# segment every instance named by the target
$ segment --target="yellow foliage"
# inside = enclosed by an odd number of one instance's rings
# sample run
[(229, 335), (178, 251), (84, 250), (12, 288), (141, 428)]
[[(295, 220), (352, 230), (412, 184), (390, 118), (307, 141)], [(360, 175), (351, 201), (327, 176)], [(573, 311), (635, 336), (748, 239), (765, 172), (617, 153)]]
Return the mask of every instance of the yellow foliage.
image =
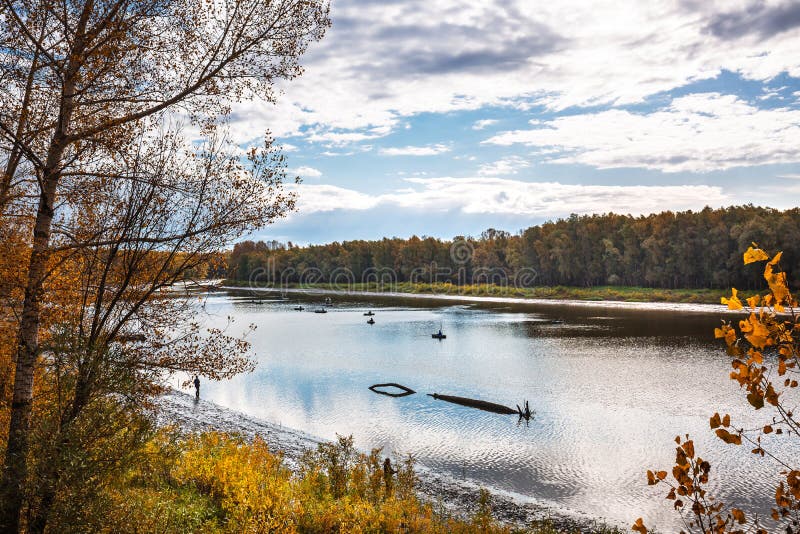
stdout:
[[(724, 339), (733, 369), (729, 378), (738, 382), (748, 403), (756, 410), (774, 410), (766, 423), (748, 429), (733, 425), (729, 414), (722, 417), (716, 412), (709, 420), (709, 425), (719, 439), (730, 445), (740, 446), (746, 443), (754, 447), (750, 452), (763, 457), (768, 455), (787, 468), (797, 463), (795, 457), (779, 458), (780, 451), (769, 451), (770, 439), (761, 440), (766, 435), (799, 434), (800, 424), (794, 414), (796, 399), (790, 401), (786, 395), (800, 384), (793, 376), (800, 367), (800, 348), (797, 335), (800, 330), (800, 316), (796, 314), (797, 302), (789, 290), (786, 273), (778, 267), (782, 254), (778, 253), (772, 259), (754, 243), (744, 254), (744, 264), (765, 260), (764, 275), (770, 291), (763, 295), (756, 295), (747, 299), (749, 315), (738, 322), (738, 330), (727, 321), (713, 331), (716, 339)], [(694, 456), (694, 445), (687, 439), (682, 446), (680, 437), (676, 439), (678, 445), (672, 481), (663, 479), (653, 469), (646, 472), (648, 485), (666, 484), (670, 489), (667, 495), (682, 516), (686, 525), (703, 533), (728, 534), (751, 532), (766, 534), (767, 530), (755, 519), (745, 530), (741, 525), (748, 524), (749, 519), (742, 510), (734, 507), (725, 508), (722, 502), (713, 499), (707, 492), (710, 464)], [(789, 469), (781, 472), (782, 479), (775, 491), (775, 506), (771, 513), (773, 520), (787, 523), (800, 512), (800, 470)], [(731, 298), (722, 298), (721, 302), (736, 311), (744, 308), (734, 287)], [(632, 526), (633, 530), (641, 533), (648, 532), (641, 518)], [(772, 381), (776, 376), (784, 378), (780, 381)]]
[[(489, 534), (510, 533), (509, 529), (498, 524), (491, 516), (488, 493), (482, 493), (478, 511), (470, 522), (436, 514), (430, 505), (420, 502), (414, 493), (414, 477), (412, 461), (398, 462), (391, 491), (387, 486), (379, 449), (368, 455), (354, 450), (351, 438), (340, 438), (337, 443), (323, 444), (315, 451), (308, 452), (301, 462), (300, 473), (294, 473), (286, 467), (280, 454), (273, 453), (261, 438), (248, 442), (238, 437), (210, 432), (170, 446), (164, 433), (147, 445), (149, 462), (143, 462), (121, 487), (112, 492), (116, 510), (106, 531), (123, 532), (159, 531), (165, 532), (328, 533), (404, 532), (409, 533), (459, 533), (482, 532)], [(554, 532), (547, 528), (531, 532)]]
[(748, 264), (759, 261), (763, 261), (769, 259), (769, 256), (754, 243), (753, 242), (753, 246), (748, 247), (747, 251), (743, 254), (744, 264)]
[(721, 304), (727, 304), (728, 308), (732, 310), (738, 310), (744, 308), (740, 300), (737, 295), (738, 291), (734, 288), (732, 288), (732, 296), (729, 298), (721, 297)]

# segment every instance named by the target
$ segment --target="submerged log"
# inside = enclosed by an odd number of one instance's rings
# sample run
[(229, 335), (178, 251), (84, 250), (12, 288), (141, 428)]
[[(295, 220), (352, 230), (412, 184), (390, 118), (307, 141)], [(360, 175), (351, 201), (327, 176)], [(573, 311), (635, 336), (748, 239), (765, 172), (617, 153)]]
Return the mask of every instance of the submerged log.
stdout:
[(486, 401), (456, 396), (444, 395), (435, 394), (427, 394), (435, 399), (447, 401), (452, 403), (500, 414), (516, 414), (517, 410), (506, 406)]
[[(369, 389), (376, 393), (392, 397), (402, 397), (411, 395), (417, 392), (405, 386), (395, 383), (383, 383), (381, 384), (375, 384), (369, 387)], [(378, 388), (385, 388), (388, 387), (394, 387), (403, 391), (400, 393), (392, 393), (387, 391), (383, 391)]]

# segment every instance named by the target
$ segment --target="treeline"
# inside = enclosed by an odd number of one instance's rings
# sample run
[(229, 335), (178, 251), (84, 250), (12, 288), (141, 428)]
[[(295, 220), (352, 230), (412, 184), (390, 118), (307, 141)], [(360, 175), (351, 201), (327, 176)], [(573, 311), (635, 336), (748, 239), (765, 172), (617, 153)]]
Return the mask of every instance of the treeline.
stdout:
[(236, 244), (228, 259), (228, 277), (236, 280), (275, 283), (347, 282), (389, 281), (427, 283), (431, 282), (516, 284), (523, 286), (561, 285), (589, 287), (603, 285), (618, 285), (663, 288), (726, 288), (732, 286), (744, 289), (761, 288), (759, 269), (742, 265), (742, 253), (753, 242), (770, 251), (783, 250), (782, 265), (794, 285), (800, 276), (800, 207), (784, 211), (747, 205), (718, 209), (705, 208), (701, 211), (669, 212), (637, 217), (613, 214), (573, 216), (528, 228), (515, 235), (490, 228), (477, 238), (458, 236), (449, 241), (428, 237), (395, 238), (372, 241), (358, 240), (303, 247), (275, 242), (247, 241)]

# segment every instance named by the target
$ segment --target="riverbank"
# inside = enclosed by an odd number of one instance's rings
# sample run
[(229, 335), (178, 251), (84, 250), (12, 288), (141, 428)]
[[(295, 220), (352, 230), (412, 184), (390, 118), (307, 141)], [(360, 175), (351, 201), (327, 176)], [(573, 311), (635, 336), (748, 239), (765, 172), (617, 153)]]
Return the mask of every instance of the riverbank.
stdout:
[[(286, 466), (293, 471), (298, 470), (300, 458), (306, 450), (315, 448), (322, 440), (299, 431), (257, 419), (204, 400), (197, 400), (190, 395), (172, 390), (159, 399), (159, 425), (175, 425), (187, 433), (216, 431), (239, 434), (251, 440), (258, 435), (275, 451), (281, 451)], [(571, 511), (549, 507), (510, 493), (492, 491), (492, 510), (496, 519), (508, 524), (521, 527), (528, 526), (537, 521), (549, 521), (558, 532), (616, 532), (613, 527), (608, 527), (601, 521)], [(418, 478), (417, 491), (420, 498), (449, 514), (459, 517), (468, 517), (477, 510), (481, 488), (473, 482), (430, 470), (421, 465), (416, 465)]]
[[(291, 284), (281, 289), (358, 294), (382, 294), (465, 297), (498, 298), (511, 298), (525, 300), (560, 301), (602, 301), (642, 303), (720, 304), (720, 297), (730, 297), (730, 289), (667, 289), (621, 286), (573, 287), (565, 286), (543, 286), (527, 288), (488, 285), (418, 284), (404, 282), (385, 284), (366, 283), (344, 284), (327, 283), (319, 284)], [(230, 288), (243, 288), (260, 289), (268, 286), (237, 280), (224, 280), (220, 285)], [(751, 295), (740, 292), (746, 297)]]
[(391, 291), (364, 291), (352, 289), (345, 290), (327, 289), (327, 284), (317, 286), (276, 288), (272, 287), (237, 285), (227, 285), (226, 281), (209, 289), (243, 292), (251, 296), (255, 293), (278, 296), (289, 295), (310, 299), (321, 296), (330, 296), (334, 298), (350, 299), (356, 297), (369, 300), (388, 299), (405, 299), (436, 302), (489, 304), (490, 305), (503, 304), (526, 307), (536, 310), (556, 309), (564, 307), (572, 307), (576, 309), (611, 309), (630, 312), (653, 312), (717, 314), (741, 314), (741, 311), (733, 311), (721, 304), (677, 302), (651, 302), (608, 300), (591, 300), (473, 295), (460, 293), (451, 294), (439, 293), (407, 293)]

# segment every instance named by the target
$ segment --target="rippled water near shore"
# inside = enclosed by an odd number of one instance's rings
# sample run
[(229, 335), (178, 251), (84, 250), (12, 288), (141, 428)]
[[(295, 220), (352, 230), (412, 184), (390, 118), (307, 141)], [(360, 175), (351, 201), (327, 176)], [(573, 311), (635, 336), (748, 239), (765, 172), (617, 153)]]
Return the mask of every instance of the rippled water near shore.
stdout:
[[(295, 311), (296, 301), (216, 293), (205, 304), (208, 324), (223, 325), (229, 315), (235, 319), (232, 333), (253, 322), (258, 328), (250, 337), (258, 364), (255, 372), (225, 382), (203, 384), (204, 399), (330, 440), (338, 434), (352, 434), (360, 448), (378, 447), (414, 455), (422, 465), (548, 504), (626, 525), (640, 515), (663, 531), (672, 531), (679, 521), (660, 491), (646, 485), (644, 473), (647, 468), (670, 468), (674, 459), (674, 436), (690, 433), (698, 451), (713, 464), (714, 487), (721, 499), (761, 513), (769, 510), (773, 468), (767, 461), (755, 459), (747, 450), (724, 445), (709, 431), (708, 418), (714, 411), (729, 412), (735, 421), (752, 419), (737, 385), (728, 379), (729, 360), (711, 333), (725, 310), (687, 313), (650, 307), (528, 305), (514, 302), (488, 302), (483, 305), (413, 299), (342, 297), (324, 314), (312, 314), (323, 298), (300, 295), (305, 311)], [(511, 406), (528, 399), (537, 416), (527, 425), (515, 416), (493, 414), (432, 399), (426, 392), (477, 398)], [(382, 382), (398, 382), (418, 391), (414, 396), (395, 398), (374, 394), (367, 386)], [(441, 327), (448, 337), (441, 342), (429, 336)], [(366, 325), (366, 310), (374, 309), (376, 325)]]

